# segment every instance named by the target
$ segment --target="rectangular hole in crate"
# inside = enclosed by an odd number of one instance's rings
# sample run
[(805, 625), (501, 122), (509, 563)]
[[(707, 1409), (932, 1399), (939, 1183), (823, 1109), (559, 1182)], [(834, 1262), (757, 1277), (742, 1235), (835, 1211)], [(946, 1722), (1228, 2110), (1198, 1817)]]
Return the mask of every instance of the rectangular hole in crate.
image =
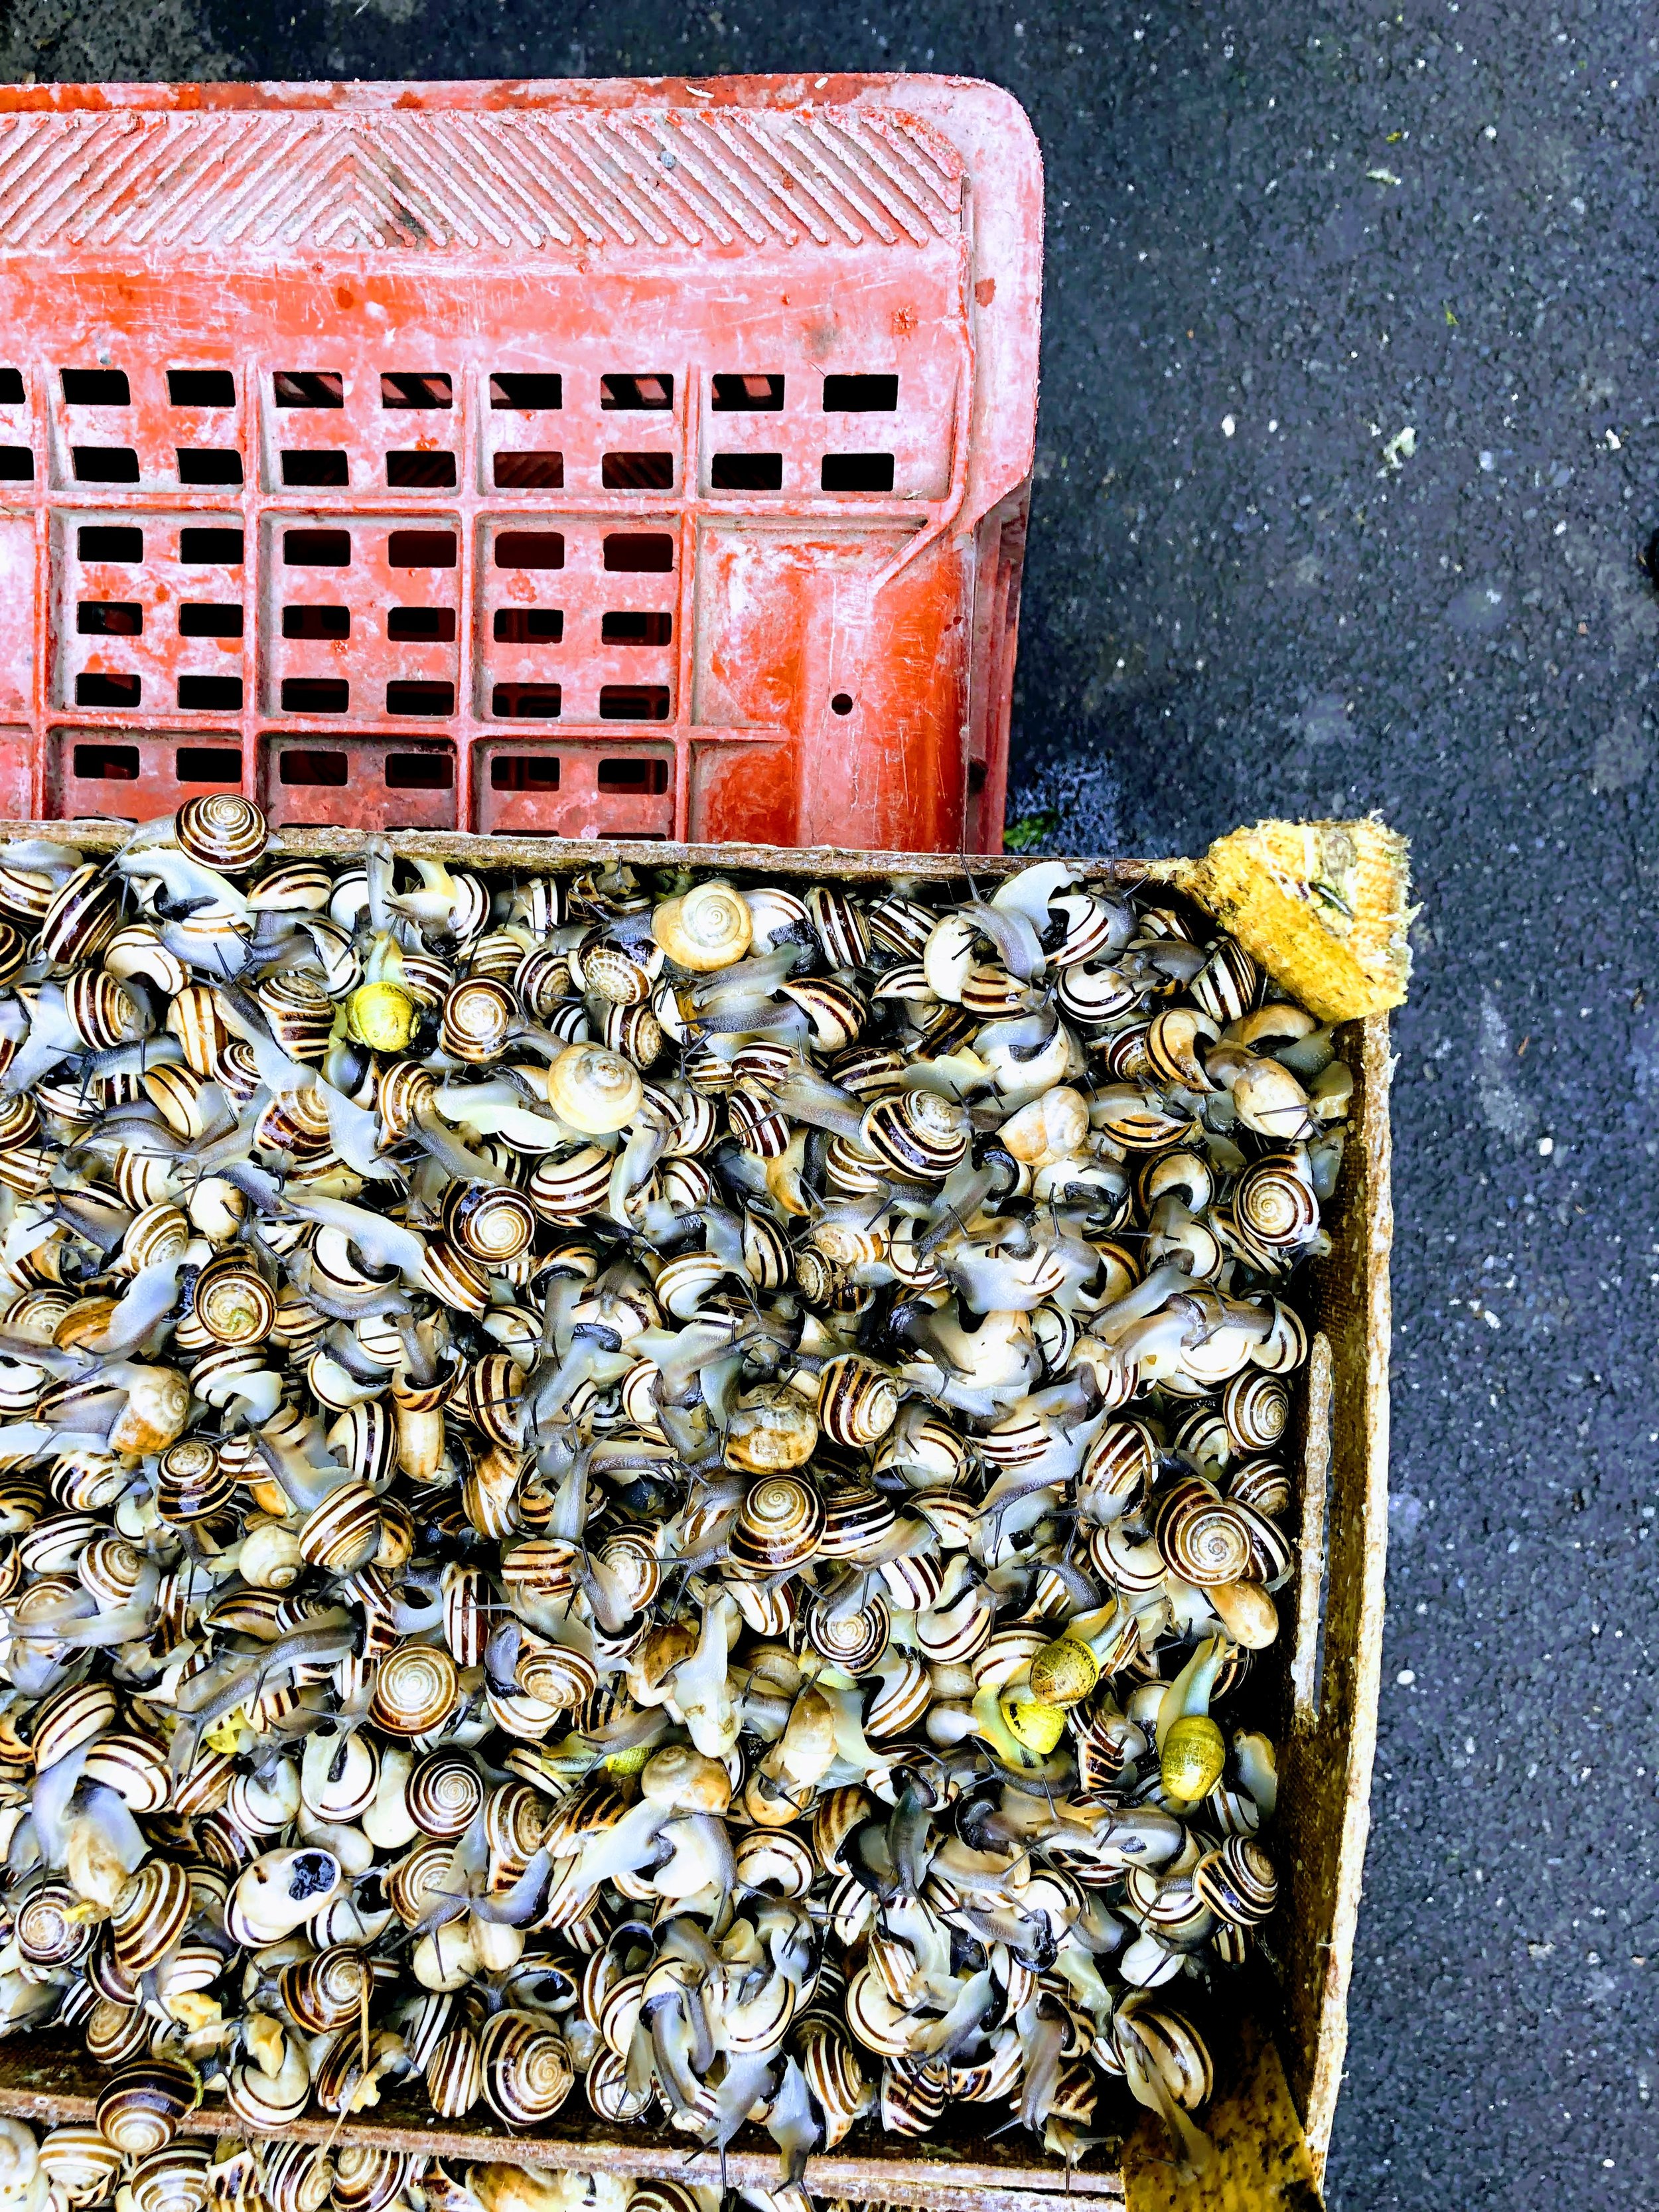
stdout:
[(281, 689), (281, 704), (283, 712), (305, 714), (345, 713), (349, 708), (349, 688), (346, 678), (284, 678)]
[(603, 539), (603, 565), (607, 572), (630, 574), (670, 574), (674, 566), (674, 538), (668, 532), (642, 532), (610, 533)]
[(240, 528), (186, 527), (179, 533), (179, 560), (182, 564), (232, 566), (240, 565), (244, 557), (244, 534)]
[(898, 403), (898, 379), (896, 374), (833, 374), (825, 376), (823, 399), (823, 411), (862, 412), (895, 412)]
[(346, 606), (291, 605), (282, 609), (282, 633), (284, 638), (304, 640), (344, 640), (349, 636), (350, 611)]
[(453, 404), (453, 379), (449, 374), (431, 372), (381, 372), (380, 381), (382, 409), (452, 410)]
[(77, 607), (77, 633), (85, 635), (137, 635), (142, 634), (143, 609), (139, 603), (112, 601), (81, 601)]
[(394, 450), (386, 453), (386, 477), (389, 489), (441, 489), (454, 488), (457, 482), (456, 456), (452, 453), (414, 450)]
[(453, 532), (443, 531), (402, 530), (390, 532), (387, 544), (387, 561), (392, 567), (453, 568), (457, 565), (457, 540)]
[(673, 489), (673, 455), (664, 452), (608, 452), (602, 456), (601, 477), (603, 489), (611, 489), (666, 491)]
[(140, 563), (143, 558), (143, 534), (137, 526), (84, 525), (77, 532), (77, 554), (80, 560), (88, 562)]
[(94, 743), (78, 743), (73, 749), (73, 772), (78, 780), (135, 781), (140, 774), (140, 757), (137, 745)]
[(670, 710), (670, 692), (666, 685), (606, 685), (599, 690), (599, 711), (600, 720), (637, 721), (667, 720)]
[(491, 713), (499, 718), (544, 720), (559, 719), (562, 709), (562, 688), (559, 684), (496, 684), (492, 690)]
[(603, 643), (663, 647), (672, 643), (673, 618), (671, 613), (613, 610), (602, 615), (601, 639)]
[(16, 368), (0, 368), (0, 405), (16, 405), (23, 404), (25, 398), (25, 389), (21, 373)]
[(131, 404), (128, 374), (118, 369), (101, 368), (88, 369), (65, 368), (62, 372), (62, 388), (65, 403), (71, 405), (126, 406)]
[(180, 483), (202, 487), (238, 487), (245, 481), (241, 454), (234, 449), (205, 448), (176, 448), (178, 471)]
[(137, 450), (125, 447), (98, 447), (77, 445), (71, 447), (75, 478), (77, 482), (105, 483), (137, 483), (140, 477)]
[(557, 410), (562, 408), (562, 377), (559, 373), (537, 372), (499, 372), (490, 376), (489, 387), (489, 404), (492, 410), (531, 412)]
[(339, 409), (344, 406), (343, 372), (332, 371), (276, 371), (273, 376), (273, 396), (276, 406), (286, 409)]
[(540, 490), (562, 489), (564, 483), (562, 452), (535, 451), (497, 451), (493, 460), (494, 484), (498, 489)]
[(782, 487), (782, 455), (779, 453), (715, 453), (711, 459), (711, 488), (715, 490), (747, 491), (778, 491)]
[(392, 641), (423, 641), (449, 643), (455, 641), (458, 623), (454, 609), (448, 608), (394, 607), (387, 610), (386, 635)]
[(186, 674), (179, 676), (177, 688), (179, 708), (196, 711), (240, 712), (242, 703), (243, 684), (240, 676)]
[(649, 757), (622, 757), (599, 760), (597, 771), (597, 786), (599, 790), (661, 795), (668, 787), (668, 763), (665, 759)]
[(713, 377), (712, 411), (780, 411), (784, 405), (785, 378), (781, 374), (716, 374)]
[(827, 493), (891, 493), (894, 483), (894, 456), (890, 453), (824, 454), (821, 466), (821, 489)]
[(563, 611), (558, 609), (505, 608), (495, 610), (493, 620), (493, 636), (495, 642), (523, 644), (561, 641), (563, 632)]
[(391, 789), (452, 789), (454, 781), (454, 763), (452, 757), (446, 751), (390, 753), (385, 758), (385, 781)]
[(228, 747), (179, 746), (175, 754), (175, 776), (179, 782), (240, 785), (242, 778), (242, 757), (239, 750)]
[(497, 790), (534, 792), (556, 791), (560, 784), (560, 757), (555, 753), (526, 755), (497, 755), (490, 763), (491, 787)]
[(180, 605), (179, 611), (179, 629), (181, 635), (240, 639), (244, 634), (244, 611), (239, 604), (186, 602)]
[(347, 763), (343, 752), (325, 752), (315, 745), (287, 745), (279, 762), (279, 774), (283, 783), (329, 783), (338, 790), (347, 776)]
[(386, 684), (386, 711), (389, 715), (428, 717), (450, 715), (454, 710), (454, 687), (452, 682), (434, 680), (398, 679)]
[(283, 534), (283, 558), (286, 565), (292, 567), (349, 566), (351, 560), (351, 534), (343, 529), (289, 529)]
[(176, 368), (168, 371), (167, 378), (170, 404), (176, 407), (227, 408), (234, 406), (236, 397), (234, 376), (231, 370), (221, 368)]
[(32, 482), (34, 475), (33, 456), (28, 447), (11, 445), (0, 446), (0, 482)]
[(305, 747), (283, 748), (279, 756), (279, 779), (283, 784), (340, 787), (347, 784), (349, 774), (348, 756), (343, 751)]
[(139, 675), (82, 672), (76, 678), (76, 704), (96, 708), (137, 708), (141, 703), (142, 683)]
[(561, 569), (564, 567), (565, 543), (562, 532), (514, 531), (498, 532), (495, 541), (495, 561), (498, 568)]
[(343, 450), (322, 448), (283, 449), (281, 455), (282, 480), (285, 487), (301, 489), (340, 487), (349, 484), (349, 457)]
[(674, 380), (672, 374), (605, 374), (600, 380), (602, 410), (608, 411), (663, 411), (672, 410)]

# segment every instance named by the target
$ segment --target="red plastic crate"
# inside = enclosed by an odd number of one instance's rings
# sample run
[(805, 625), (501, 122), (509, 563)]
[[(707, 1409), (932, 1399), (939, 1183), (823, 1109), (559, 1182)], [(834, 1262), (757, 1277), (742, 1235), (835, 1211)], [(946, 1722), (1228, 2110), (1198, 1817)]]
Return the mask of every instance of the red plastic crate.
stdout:
[(0, 812), (148, 817), (200, 790), (242, 787), (280, 821), (947, 850), (1000, 843), (1018, 599), (1035, 427), (1041, 266), (1041, 159), (1024, 112), (1006, 92), (966, 79), (836, 76), (404, 86), (0, 87)]

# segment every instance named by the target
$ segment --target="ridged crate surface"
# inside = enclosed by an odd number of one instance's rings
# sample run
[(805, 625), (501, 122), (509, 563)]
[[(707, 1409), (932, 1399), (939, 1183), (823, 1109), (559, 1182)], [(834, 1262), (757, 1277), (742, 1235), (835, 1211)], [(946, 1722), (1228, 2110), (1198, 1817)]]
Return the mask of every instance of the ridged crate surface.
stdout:
[(244, 788), (278, 822), (967, 850), (999, 839), (1018, 583), (1034, 425), (1041, 250), (1041, 166), (1024, 115), (1007, 94), (967, 80), (836, 76), (684, 82), (0, 88), (0, 812), (146, 817), (198, 791)]

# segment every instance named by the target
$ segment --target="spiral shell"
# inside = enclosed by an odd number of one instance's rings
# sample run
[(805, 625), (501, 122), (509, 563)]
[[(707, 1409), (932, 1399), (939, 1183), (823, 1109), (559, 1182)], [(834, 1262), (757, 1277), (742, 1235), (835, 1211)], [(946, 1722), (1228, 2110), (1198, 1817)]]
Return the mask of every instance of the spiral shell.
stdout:
[(407, 1802), (410, 1819), (425, 1836), (442, 1840), (463, 1835), (483, 1804), (485, 1794), (483, 1780), (471, 1760), (458, 1753), (434, 1751), (417, 1763), (407, 1784)]
[(865, 1361), (850, 1355), (836, 1358), (825, 1364), (819, 1378), (817, 1418), (824, 1435), (836, 1443), (855, 1449), (875, 1444), (891, 1428), (898, 1410), (898, 1395), (890, 1378)]
[(255, 996), (277, 1042), (295, 1060), (319, 1066), (325, 1056), (333, 1021), (333, 1009), (320, 983), (304, 969), (295, 969), (274, 975), (255, 986)]
[(340, 1483), (307, 1516), (298, 1534), (300, 1552), (307, 1564), (336, 1573), (349, 1573), (366, 1565), (374, 1555), (380, 1538), (376, 1495), (367, 1481), (355, 1478)]
[(929, 1091), (910, 1090), (876, 1099), (865, 1111), (860, 1140), (866, 1150), (902, 1177), (928, 1182), (940, 1180), (966, 1156), (970, 1134), (967, 1114), (958, 1103)]
[(574, 2074), (564, 2039), (547, 2025), (544, 2015), (505, 2009), (490, 2017), (481, 2040), (483, 2094), (496, 2115), (509, 2126), (530, 2127), (550, 2118), (566, 2101), (574, 2086)]
[(1242, 1462), (1234, 1468), (1228, 1486), (1228, 1496), (1233, 1502), (1252, 1508), (1258, 1514), (1275, 1519), (1290, 1511), (1293, 1500), (1291, 1481), (1285, 1467), (1277, 1460), (1261, 1458)]
[(891, 1610), (886, 1596), (878, 1591), (855, 1610), (842, 1614), (823, 1599), (816, 1600), (808, 1610), (806, 1627), (809, 1642), (822, 1656), (854, 1676), (866, 1674), (877, 1667), (888, 1650), (891, 1631)]
[(1273, 1376), (1259, 1370), (1236, 1375), (1223, 1392), (1221, 1410), (1231, 1438), (1242, 1454), (1261, 1453), (1273, 1451), (1283, 1441), (1288, 1423), (1289, 1399), (1284, 1385)]
[(1251, 1163), (1239, 1177), (1233, 1194), (1233, 1218), (1239, 1231), (1255, 1245), (1272, 1254), (1292, 1251), (1317, 1232), (1320, 1224), (1319, 1205), (1304, 1155), (1271, 1152)]
[(1250, 1532), (1240, 1511), (1206, 1480), (1195, 1477), (1178, 1481), (1160, 1498), (1156, 1527), (1157, 1548), (1171, 1571), (1201, 1587), (1234, 1583), (1250, 1577), (1252, 1553)]
[(1270, 1856), (1253, 1836), (1233, 1834), (1199, 1861), (1191, 1878), (1194, 1890), (1219, 1920), (1238, 1928), (1252, 1928), (1270, 1917), (1277, 1899), (1278, 1880)]
[(143, 2158), (172, 2142), (184, 2118), (194, 2108), (199, 2094), (190, 2070), (178, 2061), (155, 2057), (120, 2069), (104, 2087), (97, 2099), (95, 2123), (102, 2137), (124, 2157)]
[(550, 1155), (539, 1161), (532, 1174), (525, 1193), (539, 1218), (555, 1225), (575, 1223), (605, 1202), (613, 1167), (611, 1154), (596, 1146), (585, 1146), (560, 1156)]
[(477, 976), (455, 983), (444, 998), (440, 1023), (440, 1048), (456, 1060), (476, 1064), (499, 1057), (519, 1012), (511, 991), (501, 981), (488, 976)]
[(731, 1540), (731, 1563), (738, 1571), (760, 1577), (795, 1571), (814, 1554), (823, 1524), (824, 1507), (817, 1490), (796, 1475), (782, 1473), (762, 1476), (750, 1485), (739, 1510)]
[(15, 1911), (12, 1931), (20, 1954), (30, 1965), (47, 1968), (68, 1967), (81, 1959), (90, 1948), (96, 1932), (94, 1923), (86, 1917), (79, 1894), (68, 1881), (49, 1879), (31, 1892)]
[(459, 1249), (488, 1267), (498, 1267), (520, 1257), (532, 1244), (536, 1228), (536, 1211), (531, 1200), (521, 1192), (485, 1183), (455, 1183), (445, 1195), (444, 1218), (447, 1233)]
[(216, 793), (187, 800), (178, 811), (173, 822), (173, 838), (180, 849), (204, 866), (225, 874), (240, 874), (256, 866), (268, 847), (269, 833), (265, 815), (256, 803), (240, 796)]
[(102, 866), (90, 862), (72, 872), (57, 890), (41, 917), (39, 940), (40, 956), (52, 966), (90, 960), (101, 952), (114, 933), (119, 914), (119, 889)]
[(546, 1080), (549, 1107), (567, 1126), (586, 1135), (606, 1134), (623, 1127), (637, 1114), (644, 1094), (641, 1075), (629, 1060), (599, 1045), (574, 1044), (566, 1048), (550, 1065)]
[(662, 902), (652, 913), (652, 935), (665, 956), (678, 966), (692, 973), (711, 973), (735, 963), (749, 951), (753, 939), (754, 921), (744, 899), (730, 884), (713, 880), (696, 885), (682, 897)]
[(380, 1662), (370, 1700), (369, 1717), (375, 1725), (392, 1735), (405, 1738), (419, 1736), (437, 1729), (455, 1709), (460, 1693), (455, 1666), (447, 1652), (431, 1645), (407, 1642)]

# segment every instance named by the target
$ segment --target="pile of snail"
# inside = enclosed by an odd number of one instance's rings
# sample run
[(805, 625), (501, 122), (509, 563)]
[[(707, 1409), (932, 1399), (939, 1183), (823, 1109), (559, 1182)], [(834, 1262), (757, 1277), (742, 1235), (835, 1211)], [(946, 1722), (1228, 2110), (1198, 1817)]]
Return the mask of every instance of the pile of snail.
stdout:
[(1279, 1628), (1274, 1595), (1294, 1566), (1283, 1437), (1306, 1334), (1285, 1290), (1298, 1263), (1323, 1251), (1351, 1082), (1328, 1030), (1280, 998), (1240, 948), (1167, 900), (1045, 861), (966, 899), (922, 881), (861, 893), (599, 867), (566, 876), (483, 875), (368, 840), (353, 862), (277, 857), (251, 803), (216, 796), (140, 829), (106, 858), (40, 837), (0, 849), (0, 2027), (71, 2027), (105, 2075), (97, 2125), (119, 2154), (159, 2153), (204, 2100), (234, 2128), (271, 2136), (311, 2108), (348, 2118), (403, 2084), (431, 2113), (533, 2128), (575, 2096), (605, 2123), (669, 2128), (722, 2148), (748, 2120), (770, 2130), (791, 2182), (863, 2118), (917, 2136), (961, 2102), (1002, 2108), (1068, 2160), (1113, 2132), (1099, 2099), (1115, 2079), (1200, 2160), (1214, 1984), (1274, 1907), (1273, 1745), (1224, 1711)]

